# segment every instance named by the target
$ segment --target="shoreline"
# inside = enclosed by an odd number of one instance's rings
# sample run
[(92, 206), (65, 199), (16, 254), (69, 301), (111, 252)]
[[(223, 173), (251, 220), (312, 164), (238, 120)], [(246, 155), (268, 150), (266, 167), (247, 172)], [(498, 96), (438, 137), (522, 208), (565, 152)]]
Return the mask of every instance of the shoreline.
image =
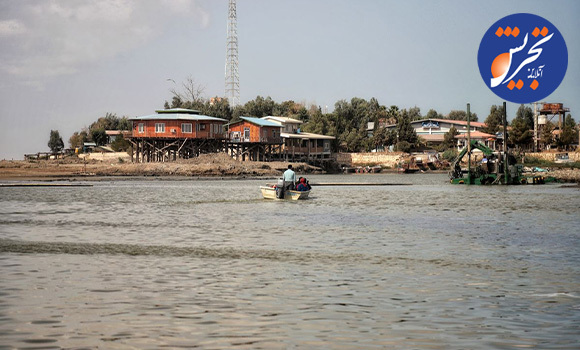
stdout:
[[(286, 169), (288, 164), (292, 164), (298, 174), (328, 174), (323, 169), (303, 163), (278, 162), (238, 161), (226, 155), (205, 154), (193, 159), (162, 163), (129, 163), (125, 162), (111, 163), (95, 160), (85, 163), (82, 159), (76, 158), (61, 160), (19, 161), (0, 161), (0, 182), (27, 181), (40, 181), (47, 182), (66, 181), (70, 182), (87, 181), (127, 181), (137, 179), (151, 181), (171, 180), (176, 181), (188, 181), (192, 180), (203, 181), (232, 180), (272, 180), (278, 178)], [(566, 183), (580, 184), (580, 169), (570, 168), (559, 168), (547, 172), (535, 173), (537, 175), (553, 176), (561, 182)], [(445, 174), (447, 170), (432, 170), (419, 174)], [(397, 169), (383, 169), (381, 173), (398, 174)], [(372, 176), (372, 174), (344, 174), (350, 176)]]

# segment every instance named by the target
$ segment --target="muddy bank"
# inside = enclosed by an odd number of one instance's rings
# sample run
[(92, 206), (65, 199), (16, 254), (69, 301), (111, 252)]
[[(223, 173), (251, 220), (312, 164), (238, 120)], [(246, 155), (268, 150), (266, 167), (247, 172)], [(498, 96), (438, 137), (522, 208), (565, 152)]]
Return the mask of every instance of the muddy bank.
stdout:
[(562, 182), (573, 183), (580, 184), (580, 169), (555, 169), (543, 174), (545, 174), (548, 176), (552, 176), (554, 177)]
[[(193, 159), (164, 163), (147, 163), (107, 162), (92, 160), (86, 162), (75, 157), (57, 160), (44, 160), (32, 162), (26, 161), (0, 161), (0, 180), (52, 179), (59, 178), (78, 178), (121, 177), (129, 176), (134, 177), (233, 177), (268, 177), (279, 176), (287, 167), (289, 163), (283, 162), (245, 162), (237, 161), (224, 154), (209, 154)], [(324, 173), (323, 169), (303, 163), (292, 163), (297, 173), (301, 174)]]

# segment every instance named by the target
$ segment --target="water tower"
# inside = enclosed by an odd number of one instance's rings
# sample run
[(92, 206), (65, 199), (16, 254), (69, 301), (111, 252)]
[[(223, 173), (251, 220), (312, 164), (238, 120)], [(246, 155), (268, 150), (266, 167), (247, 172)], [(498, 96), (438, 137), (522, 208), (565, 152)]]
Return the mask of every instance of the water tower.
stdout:
[[(548, 121), (553, 122), (556, 117), (558, 117), (558, 130), (562, 131), (562, 125), (565, 118), (565, 114), (571, 110), (566, 107), (564, 107), (562, 103), (554, 103), (538, 102), (534, 104), (534, 149), (536, 152), (539, 148), (539, 134), (541, 133), (541, 129), (546, 125)], [(538, 108), (538, 104), (542, 104), (539, 110)]]

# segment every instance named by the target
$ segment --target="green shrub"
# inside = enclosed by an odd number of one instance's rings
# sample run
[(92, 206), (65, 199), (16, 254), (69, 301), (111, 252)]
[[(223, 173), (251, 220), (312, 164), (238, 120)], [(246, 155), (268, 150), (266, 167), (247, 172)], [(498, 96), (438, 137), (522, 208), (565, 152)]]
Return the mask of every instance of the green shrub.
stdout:
[(400, 141), (396, 144), (395, 148), (395, 152), (396, 151), (408, 153), (411, 151), (412, 146), (413, 145), (406, 141)]
[(547, 160), (542, 158), (530, 156), (525, 156), (524, 159), (524, 164), (529, 165), (531, 165), (541, 167), (553, 166), (555, 163), (552, 161)]
[(457, 150), (453, 149), (447, 149), (447, 150), (443, 152), (441, 156), (443, 160), (451, 161), (455, 159), (458, 155), (458, 154)]

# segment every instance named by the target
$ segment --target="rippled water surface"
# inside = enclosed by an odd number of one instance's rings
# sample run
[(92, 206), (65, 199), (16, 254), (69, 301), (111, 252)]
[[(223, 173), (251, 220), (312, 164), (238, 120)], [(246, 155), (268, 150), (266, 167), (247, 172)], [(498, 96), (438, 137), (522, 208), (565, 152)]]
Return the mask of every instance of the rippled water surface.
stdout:
[(409, 175), (373, 175), (311, 176), (311, 183), (387, 183), (391, 186), (314, 186), (310, 200), (295, 202), (261, 200), (258, 180), (142, 180), (94, 182), (92, 187), (66, 187), (0, 188), (0, 349), (152, 349), (165, 348), (248, 349), (580, 349), (580, 209), (580, 190), (557, 185), (498, 187), (456, 186), (448, 184), (446, 175), (421, 174)]

